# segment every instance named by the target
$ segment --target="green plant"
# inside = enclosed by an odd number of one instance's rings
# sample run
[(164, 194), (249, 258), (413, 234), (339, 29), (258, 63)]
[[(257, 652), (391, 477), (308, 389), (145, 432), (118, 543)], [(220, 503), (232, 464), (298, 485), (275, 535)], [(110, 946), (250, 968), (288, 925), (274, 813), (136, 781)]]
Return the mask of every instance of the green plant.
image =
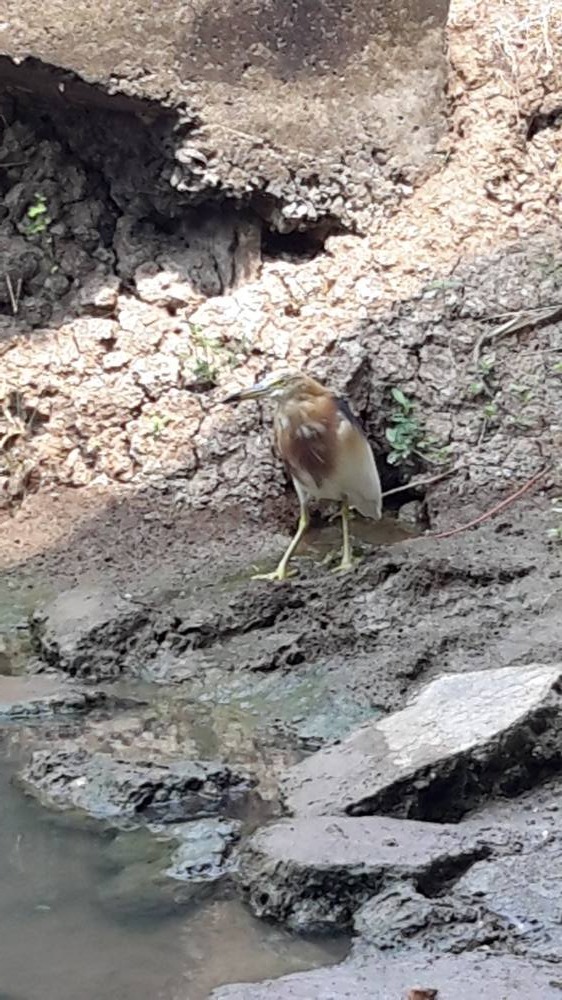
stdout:
[(556, 374), (562, 375), (562, 359), (561, 361), (557, 362), (553, 365), (552, 371), (555, 375)]
[(26, 217), (24, 225), (26, 234), (31, 236), (36, 235), (40, 235), (46, 231), (52, 220), (49, 216), (45, 197), (41, 193), (36, 193), (34, 197), (34, 201), (29, 205), (26, 211)]
[(478, 370), (482, 376), (486, 377), (491, 375), (495, 369), (496, 359), (495, 355), (491, 354), (480, 357), (478, 364)]
[(469, 394), (474, 397), (477, 397), (485, 393), (486, 389), (485, 383), (482, 381), (475, 381), (469, 384)]
[(534, 393), (532, 388), (522, 384), (514, 383), (509, 384), (509, 391), (518, 398), (518, 399), (523, 406), (527, 405), (533, 398)]
[(396, 405), (390, 416), (390, 426), (386, 428), (385, 436), (392, 449), (387, 457), (388, 464), (396, 464), (411, 457), (415, 451), (416, 444), (421, 435), (419, 423), (413, 412), (413, 404), (399, 388), (392, 388), (391, 393), (393, 400)]
[(206, 359), (200, 358), (195, 361), (192, 370), (194, 378), (197, 384), (211, 387), (217, 384), (219, 375), (219, 370), (212, 362)]
[(172, 418), (168, 415), (153, 414), (151, 419), (152, 433), (155, 438), (159, 438), (162, 434), (164, 430)]
[(498, 414), (498, 407), (496, 403), (492, 400), (483, 406), (482, 412), (487, 422), (496, 418)]
[(489, 354), (480, 358), (477, 365), (477, 378), (471, 382), (468, 388), (468, 394), (474, 398), (484, 395), (492, 396), (494, 391), (490, 383), (493, 379), (496, 362), (496, 358), (494, 354)]
[(434, 438), (425, 436), (424, 431), (415, 413), (414, 403), (398, 388), (391, 388), (391, 394), (395, 405), (389, 419), (390, 426), (385, 431), (386, 438), (391, 448), (386, 460), (391, 464), (397, 464), (408, 460), (415, 456), (431, 462), (439, 463), (447, 458), (452, 446), (450, 445), (443, 446)]

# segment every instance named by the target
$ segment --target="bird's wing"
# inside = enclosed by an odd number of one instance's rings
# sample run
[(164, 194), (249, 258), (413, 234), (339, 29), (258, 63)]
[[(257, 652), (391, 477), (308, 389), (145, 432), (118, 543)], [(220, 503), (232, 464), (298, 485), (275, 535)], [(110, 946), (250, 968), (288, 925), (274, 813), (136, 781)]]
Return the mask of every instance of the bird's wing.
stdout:
[(340, 405), (337, 432), (337, 447), (336, 476), (341, 493), (347, 497), (349, 504), (366, 516), (378, 519), (382, 512), (382, 491), (375, 460), (371, 447), (356, 417), (349, 418), (345, 409)]
[(297, 478), (307, 490), (319, 490), (325, 478), (331, 474), (334, 465), (336, 429), (335, 411), (329, 397), (320, 401), (304, 402), (278, 413), (275, 418), (276, 438), (278, 450), (292, 475)]

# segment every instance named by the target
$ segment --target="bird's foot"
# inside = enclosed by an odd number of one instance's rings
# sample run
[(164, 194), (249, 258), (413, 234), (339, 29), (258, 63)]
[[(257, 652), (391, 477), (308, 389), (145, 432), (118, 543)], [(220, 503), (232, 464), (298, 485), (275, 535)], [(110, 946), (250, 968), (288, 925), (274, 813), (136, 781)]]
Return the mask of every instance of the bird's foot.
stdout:
[(252, 580), (260, 580), (272, 582), (282, 582), (296, 575), (296, 571), (282, 566), (278, 566), (276, 570), (268, 573), (262, 573), (256, 574), (251, 577)]
[(359, 562), (361, 562), (361, 558), (348, 557), (347, 558), (343, 558), (339, 565), (332, 570), (333, 573), (338, 573), (347, 572), (351, 570), (356, 567)]

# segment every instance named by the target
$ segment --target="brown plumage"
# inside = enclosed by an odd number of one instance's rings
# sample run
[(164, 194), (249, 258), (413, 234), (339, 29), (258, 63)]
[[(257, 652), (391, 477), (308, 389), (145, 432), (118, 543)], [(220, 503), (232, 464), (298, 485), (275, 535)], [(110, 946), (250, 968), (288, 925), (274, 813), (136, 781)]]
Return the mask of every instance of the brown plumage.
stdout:
[(304, 469), (310, 476), (317, 488), (321, 488), (322, 482), (333, 472), (335, 459), (334, 446), (337, 430), (338, 412), (332, 395), (323, 390), (310, 398), (303, 397), (302, 393), (289, 399), (282, 410), (279, 407), (274, 416), (275, 437), (277, 449), (291, 475), (300, 478)]
[(373, 453), (361, 427), (345, 400), (336, 396), (314, 379), (299, 372), (286, 372), (270, 376), (250, 388), (234, 394), (226, 402), (270, 396), (278, 403), (274, 416), (275, 445), (292, 479), (299, 498), (301, 511), (298, 531), (274, 574), (269, 575), (276, 579), (284, 579), (287, 574), (287, 565), (309, 522), (308, 503), (310, 499), (325, 499), (342, 503), (343, 553), (341, 568), (348, 568), (352, 563), (348, 524), (348, 507), (354, 507), (367, 517), (381, 517), (381, 488)]

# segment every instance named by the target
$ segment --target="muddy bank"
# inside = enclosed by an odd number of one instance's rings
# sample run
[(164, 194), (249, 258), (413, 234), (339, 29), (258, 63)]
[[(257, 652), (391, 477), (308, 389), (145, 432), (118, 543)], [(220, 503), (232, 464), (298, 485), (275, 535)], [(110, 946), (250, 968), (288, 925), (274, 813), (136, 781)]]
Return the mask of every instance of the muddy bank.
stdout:
[[(160, 572), (180, 561), (181, 569), (163, 599), (150, 591), (151, 578), (134, 580), (142, 551), (118, 566), (117, 586), (99, 581), (89, 592), (91, 617), (75, 618), (84, 596), (80, 588), (52, 603), (48, 617), (33, 624), (38, 646), (48, 662), (71, 673), (100, 677), (109, 670), (115, 676), (132, 673), (159, 680), (209, 678), (213, 673), (242, 668), (260, 675), (275, 670), (309, 675), (318, 666), (340, 693), (348, 688), (375, 708), (399, 708), (414, 681), (436, 677), (442, 673), (557, 660), (560, 646), (560, 582), (557, 549), (548, 536), (553, 517), (547, 500), (533, 509), (513, 510), (472, 533), (440, 541), (421, 539), (380, 547), (363, 543), (364, 560), (351, 575), (340, 577), (318, 563), (319, 549), (304, 547), (298, 579), (278, 588), (251, 581), (252, 565), (245, 562), (252, 550), (258, 567), (273, 565), (286, 540), (269, 535), (266, 552), (258, 550), (266, 536), (263, 527), (246, 535), (241, 524), (236, 539), (187, 543), (161, 564)], [(108, 628), (98, 633), (107, 641), (102, 656), (97, 645), (101, 592), (109, 608)], [(211, 555), (223, 559), (224, 577), (212, 565)], [(103, 545), (103, 528), (95, 544)], [(114, 538), (111, 525), (106, 537)]]
[[(67, 733), (64, 747), (54, 730), (24, 734), (31, 760), (23, 775), (27, 788), (50, 808), (81, 811), (113, 823), (132, 822), (163, 831), (179, 844), (176, 862), (155, 869), (145, 892), (168, 895), (167, 879), (178, 879), (186, 888), (171, 891), (175, 900), (193, 900), (221, 885), (234, 885), (255, 913), (306, 932), (338, 928), (355, 934), (354, 955), (338, 969), (315, 974), (314, 990), (329, 989), (342, 978), (356, 992), (369, 968), (387, 969), (388, 954), (407, 952), (419, 969), (436, 971), (445, 997), (447, 979), (435, 963), (435, 954), (462, 954), (461, 968), (468, 952), (492, 951), (498, 960), (488, 977), (487, 997), (517, 969), (542, 991), (550, 973), (544, 963), (560, 961), (554, 895), (537, 887), (538, 872), (551, 870), (562, 858), (560, 812), (553, 808), (560, 789), (560, 574), (558, 550), (548, 538), (550, 505), (507, 510), (502, 518), (450, 540), (411, 539), (388, 546), (364, 546), (364, 561), (348, 576), (333, 575), (309, 541), (298, 560), (299, 578), (277, 587), (249, 581), (248, 546), (238, 547), (239, 535), (208, 543), (223, 554), (221, 567), (193, 559), (163, 590), (152, 576), (137, 577), (141, 549), (114, 574), (60, 594), (31, 617), (36, 669), (54, 670), (63, 682), (136, 697), (138, 703), (87, 716)], [(274, 997), (301, 985), (281, 982), (261, 987)]]

